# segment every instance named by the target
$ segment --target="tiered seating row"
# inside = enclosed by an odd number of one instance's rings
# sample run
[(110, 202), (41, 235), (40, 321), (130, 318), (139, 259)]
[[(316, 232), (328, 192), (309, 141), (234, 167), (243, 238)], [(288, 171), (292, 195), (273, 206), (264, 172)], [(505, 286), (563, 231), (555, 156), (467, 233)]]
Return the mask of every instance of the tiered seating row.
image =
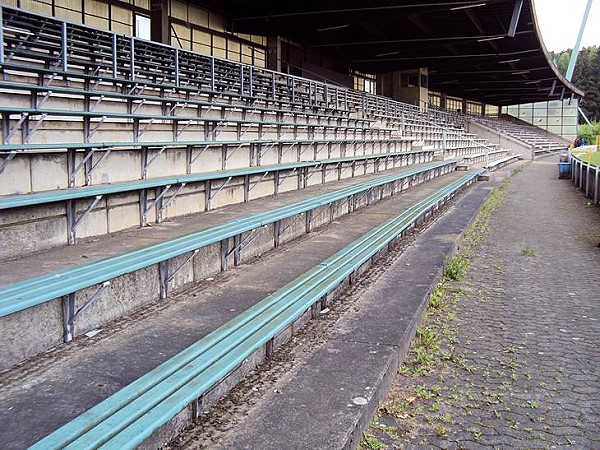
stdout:
[(489, 127), (508, 135), (525, 143), (533, 147), (533, 156), (550, 152), (566, 150), (567, 146), (557, 135), (556, 139), (552, 139), (550, 135), (532, 125), (518, 124), (507, 120), (478, 117), (472, 119)]
[[(264, 165), (282, 164), (303, 161), (404, 151), (411, 149), (410, 139), (402, 138), (373, 139), (367, 138), (333, 138), (291, 139), (283, 138), (252, 140), (185, 141), (123, 142), (106, 142), (81, 144), (46, 142), (28, 144), (0, 146), (0, 151), (5, 150), (12, 163), (4, 166), (1, 194), (29, 193), (71, 187), (138, 180), (166, 176), (176, 176), (201, 172), (225, 170)], [(45, 169), (43, 174), (39, 172), (41, 166)]]
[(188, 405), (196, 401), (241, 365), (243, 361), (266, 345), (266, 357), (280, 344), (274, 339), (299, 319), (319, 301), (389, 243), (418, 221), (476, 180), (482, 170), (475, 170), (446, 186), (377, 227), (314, 268), (164, 363), (34, 445), (31, 449), (64, 448), (135, 448)]
[[(82, 329), (78, 334), (88, 331), (152, 301), (169, 296), (171, 292), (186, 287), (233, 265), (237, 265), (346, 214), (400, 192), (412, 186), (454, 170), (458, 160), (433, 162), (352, 184), (340, 189), (251, 215), (239, 218), (139, 249), (53, 272), (0, 287), (0, 317), (5, 317), (2, 322), (5, 329), (10, 330), (25, 319), (17, 313), (27, 310), (26, 316), (39, 341), (33, 342), (34, 338), (22, 342), (10, 340), (10, 354), (22, 354), (29, 356), (56, 344), (60, 335), (68, 342), (75, 334), (75, 323), (80, 323)], [(62, 307), (62, 323), (49, 319), (47, 313)], [(94, 313), (91, 317), (84, 314), (92, 305)], [(47, 307), (41, 307), (48, 302), (53, 303)]]
[[(20, 254), (67, 244), (74, 244), (77, 238), (102, 235), (153, 222), (159, 223), (166, 219), (206, 211), (229, 204), (245, 202), (257, 198), (303, 188), (316, 184), (336, 181), (360, 175), (431, 161), (434, 151), (396, 152), (297, 162), (194, 174), (49, 191), (30, 194), (0, 197), (0, 210), (4, 210), (2, 234), (6, 237), (10, 235), (21, 236), (19, 240), (6, 239), (7, 244), (0, 252), (0, 257), (14, 257)], [(51, 235), (37, 232), (42, 226), (54, 230)], [(27, 220), (23, 223), (23, 209), (27, 207)]]
[[(271, 106), (276, 103), (330, 112), (342, 112), (362, 111), (364, 115), (379, 113), (391, 115), (407, 112), (418, 114), (419, 108), (385, 98), (285, 74), (190, 52), (130, 37), (66, 22), (8, 7), (2, 7), (3, 52), (0, 60), (5, 76), (9, 75), (16, 81), (21, 75), (26, 78), (37, 70), (34, 84), (50, 84), (78, 80), (94, 87), (102, 85), (116, 88), (123, 93), (145, 94), (145, 90), (161, 92), (189, 92), (240, 99), (255, 102), (266, 102)], [(457, 118), (441, 111), (431, 111), (430, 116), (441, 122), (451, 123)]]
[(523, 159), (523, 154), (512, 154), (501, 158), (497, 159), (486, 164), (485, 169), (492, 171), (498, 170), (507, 165), (519, 160)]

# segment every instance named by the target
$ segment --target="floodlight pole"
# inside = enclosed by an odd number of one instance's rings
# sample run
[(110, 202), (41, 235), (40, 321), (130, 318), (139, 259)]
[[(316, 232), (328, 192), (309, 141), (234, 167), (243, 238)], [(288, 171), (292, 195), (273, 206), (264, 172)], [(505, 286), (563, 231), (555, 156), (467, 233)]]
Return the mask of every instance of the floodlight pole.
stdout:
[(566, 80), (571, 81), (574, 71), (575, 66), (578, 56), (580, 48), (582, 38), (586, 25), (589, 14), (593, 1), (594, 0), (588, 0), (584, 14), (582, 20), (579, 32), (575, 46), (572, 51), (566, 75)]

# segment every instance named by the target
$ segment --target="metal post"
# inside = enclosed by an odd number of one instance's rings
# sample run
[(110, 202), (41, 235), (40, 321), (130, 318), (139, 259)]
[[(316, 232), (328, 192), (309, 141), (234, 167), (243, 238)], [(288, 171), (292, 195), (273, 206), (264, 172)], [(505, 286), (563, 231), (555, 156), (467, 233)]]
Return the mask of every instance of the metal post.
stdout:
[(175, 83), (178, 88), (180, 85), (180, 79), (179, 60), (179, 49), (175, 47), (175, 62), (174, 60), (175, 66)]
[(113, 33), (112, 38), (112, 68), (113, 78), (117, 78), (118, 73), (117, 60), (117, 35)]
[(253, 66), (249, 66), (249, 96), (252, 97), (253, 95)]
[(131, 69), (130, 75), (130, 79), (133, 80), (135, 79), (135, 42), (133, 37), (131, 37), (130, 40), (130, 71)]
[(565, 78), (569, 81), (571, 81), (574, 72), (575, 66), (579, 52), (582, 38), (586, 25), (589, 14), (593, 1), (594, 0), (588, 0), (584, 13), (575, 46), (573, 49), (569, 63)]
[(292, 103), (295, 103), (295, 96), (296, 98), (295, 91), (296, 83), (295, 78), (292, 77), (291, 80), (292, 83), (291, 92), (292, 99), (291, 100)]
[(239, 70), (240, 76), (240, 83), (239, 92), (241, 98), (244, 94), (244, 67), (241, 63), (240, 66), (240, 72)]
[(211, 73), (211, 82), (210, 87), (211, 85), (211, 91), (215, 91), (215, 61), (214, 57), (211, 57), (211, 69), (210, 67)]
[(0, 7), (0, 64), (3, 64), (5, 59), (4, 52), (4, 43), (3, 30), (4, 26), (3, 19), (3, 10), (1, 6)]
[(65, 21), (64, 20), (61, 24), (61, 35), (62, 43), (61, 41), (62, 61), (62, 70), (66, 72), (68, 68), (67, 63), (67, 25)]

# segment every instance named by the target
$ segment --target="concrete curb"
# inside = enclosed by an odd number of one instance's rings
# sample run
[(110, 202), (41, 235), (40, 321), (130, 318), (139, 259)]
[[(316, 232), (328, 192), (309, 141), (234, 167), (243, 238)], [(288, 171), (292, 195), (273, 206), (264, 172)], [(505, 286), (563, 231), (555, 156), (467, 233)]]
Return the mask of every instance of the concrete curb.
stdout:
[[(371, 420), (378, 408), (379, 404), (389, 391), (398, 369), (406, 359), (410, 345), (416, 334), (417, 329), (422, 320), (428, 305), (431, 293), (441, 278), (445, 267), (445, 262), (441, 267), (437, 268), (433, 282), (428, 289), (410, 318), (410, 322), (402, 338), (396, 345), (396, 352), (388, 359), (388, 363), (384, 369), (379, 382), (375, 388), (375, 394), (364, 408), (360, 417), (353, 428), (348, 434), (348, 439), (335, 448), (352, 450), (356, 449), (360, 443), (362, 434), (368, 427)], [(464, 234), (478, 216), (485, 202), (489, 196), (489, 194), (482, 199), (477, 208), (473, 210), (465, 227), (455, 238), (450, 250), (446, 255), (446, 259), (457, 253), (464, 238)], [(497, 187), (507, 178), (517, 171), (521, 166), (511, 167), (509, 171), (496, 178), (493, 183), (493, 188)], [(476, 193), (471, 191), (463, 197)]]

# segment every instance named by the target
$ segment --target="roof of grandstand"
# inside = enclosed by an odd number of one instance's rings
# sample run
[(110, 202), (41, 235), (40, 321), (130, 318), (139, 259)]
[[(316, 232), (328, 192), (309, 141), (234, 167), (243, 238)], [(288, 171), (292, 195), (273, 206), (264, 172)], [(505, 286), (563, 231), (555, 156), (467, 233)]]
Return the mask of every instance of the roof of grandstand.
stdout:
[[(418, 2), (414, 0), (340, 1), (267, 2), (256, 0), (229, 0), (225, 5), (226, 12), (232, 19), (232, 31), (261, 34), (282, 35), (311, 49), (335, 57), (340, 70), (352, 69), (368, 73), (377, 73), (421, 67), (429, 67), (429, 89), (491, 104), (502, 105), (560, 99), (570, 95), (583, 96), (583, 92), (566, 80), (557, 70), (542, 42), (537, 22), (533, 0), (466, 0)], [(217, 3), (213, 2), (216, 9), (223, 9)]]

